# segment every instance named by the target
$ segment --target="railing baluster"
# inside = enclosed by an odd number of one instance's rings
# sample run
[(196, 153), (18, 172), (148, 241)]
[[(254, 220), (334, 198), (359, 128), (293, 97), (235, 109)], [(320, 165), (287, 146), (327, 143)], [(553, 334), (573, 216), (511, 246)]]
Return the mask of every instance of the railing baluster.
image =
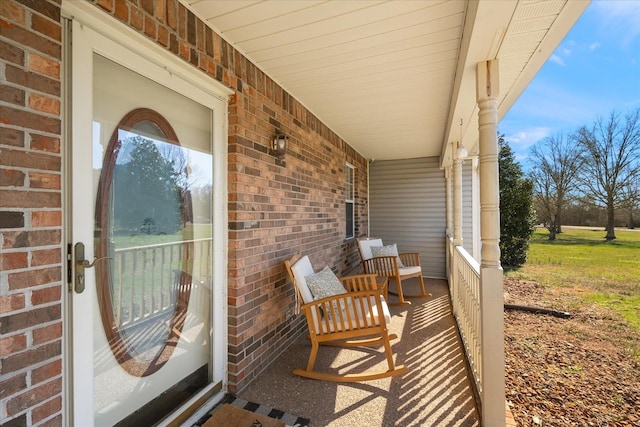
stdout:
[(135, 293), (136, 273), (136, 269), (138, 258), (138, 251), (133, 252), (131, 259), (131, 281), (129, 284), (129, 289), (131, 297), (129, 301), (129, 320), (132, 324), (135, 320), (135, 300), (136, 298)]
[(122, 281), (123, 267), (123, 257), (126, 255), (123, 253), (116, 253), (114, 261), (115, 270), (117, 271), (117, 280), (115, 281), (118, 284), (116, 292), (117, 294), (117, 304), (115, 304), (116, 310), (116, 323), (118, 327), (122, 327), (122, 293), (123, 285)]

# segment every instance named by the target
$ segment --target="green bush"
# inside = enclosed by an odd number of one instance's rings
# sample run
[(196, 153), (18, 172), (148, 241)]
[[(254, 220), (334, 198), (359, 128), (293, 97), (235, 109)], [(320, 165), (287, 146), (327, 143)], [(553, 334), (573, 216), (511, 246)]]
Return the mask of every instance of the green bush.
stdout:
[(499, 159), (500, 214), (500, 223), (501, 233), (500, 238), (501, 262), (503, 266), (516, 267), (523, 265), (526, 261), (529, 248), (529, 239), (535, 228), (535, 223), (533, 187), (533, 182), (525, 177), (520, 165), (515, 160), (514, 154), (502, 135), (500, 135), (498, 141), (500, 146)]

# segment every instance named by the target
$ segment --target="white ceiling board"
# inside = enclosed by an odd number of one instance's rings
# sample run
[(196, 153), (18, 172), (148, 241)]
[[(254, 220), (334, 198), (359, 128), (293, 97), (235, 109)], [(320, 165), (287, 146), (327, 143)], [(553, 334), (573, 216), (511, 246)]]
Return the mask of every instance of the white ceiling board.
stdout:
[(221, 0), (211, 1), (181, 0), (219, 34), (357, 151), (367, 158), (390, 159), (448, 155), (451, 141), (460, 139), (460, 118), (470, 139), (464, 138), (467, 148), (473, 146), (477, 137), (477, 107), (475, 101), (475, 69), (478, 62), (499, 57), (501, 70), (500, 114), (504, 114), (581, 13), (588, 3), (562, 0), (537, 1), (525, 0), (436, 1), (432, 0), (265, 0), (259, 1)]

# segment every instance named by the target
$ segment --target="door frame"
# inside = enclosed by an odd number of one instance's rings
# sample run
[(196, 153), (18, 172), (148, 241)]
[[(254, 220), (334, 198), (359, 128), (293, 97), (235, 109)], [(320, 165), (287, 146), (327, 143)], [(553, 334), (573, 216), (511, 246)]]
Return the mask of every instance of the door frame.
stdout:
[[(185, 420), (179, 415), (186, 409), (202, 403), (211, 395), (218, 378), (222, 380), (222, 392), (226, 391), (228, 358), (227, 353), (227, 271), (228, 249), (226, 228), (228, 222), (227, 203), (228, 199), (227, 170), (228, 98), (234, 92), (144, 36), (87, 2), (62, 1), (62, 12), (66, 30), (63, 35), (63, 90), (65, 102), (64, 136), (65, 146), (63, 174), (65, 180), (63, 213), (64, 219), (64, 248), (80, 240), (81, 236), (73, 236), (73, 186), (84, 186), (83, 179), (73, 179), (72, 156), (73, 136), (86, 131), (86, 126), (92, 127), (92, 91), (73, 90), (73, 86), (91, 87), (91, 82), (74, 79), (72, 84), (72, 66), (74, 60), (82, 60), (78, 52), (84, 51), (90, 57), (96, 52), (126, 66), (151, 79), (205, 105), (210, 105), (212, 97), (219, 100), (222, 106), (212, 119), (214, 189), (213, 193), (214, 219), (213, 263), (214, 279), (211, 324), (216, 326), (212, 344), (218, 351), (212, 355), (213, 383), (190, 399), (167, 418), (166, 423), (179, 419)], [(93, 420), (76, 419), (76, 405), (93, 407), (92, 396), (78, 396), (74, 391), (74, 376), (81, 376), (92, 367), (74, 365), (74, 332), (73, 287), (71, 283), (65, 296), (64, 329), (65, 348), (63, 359), (66, 374), (64, 378), (66, 425), (92, 425)], [(73, 35), (71, 30), (82, 32), (86, 26), (92, 37)], [(67, 262), (67, 277), (73, 277), (72, 262)], [(93, 248), (89, 248), (87, 259), (93, 255)], [(79, 325), (81, 319), (75, 319), (75, 323)]]

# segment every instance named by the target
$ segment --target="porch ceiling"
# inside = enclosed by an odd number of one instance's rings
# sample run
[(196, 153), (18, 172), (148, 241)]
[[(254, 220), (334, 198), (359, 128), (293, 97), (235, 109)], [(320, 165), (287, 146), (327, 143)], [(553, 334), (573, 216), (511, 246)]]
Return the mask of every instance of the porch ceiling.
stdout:
[(190, 9), (366, 158), (381, 160), (439, 156), (442, 164), (450, 163), (451, 142), (461, 140), (472, 154), (477, 146), (477, 112), (475, 100), (475, 67), (478, 62), (496, 58), (500, 59), (500, 84), (499, 119), (504, 115), (587, 6), (589, 2), (502, 0), (461, 1), (293, 0), (183, 0)]

